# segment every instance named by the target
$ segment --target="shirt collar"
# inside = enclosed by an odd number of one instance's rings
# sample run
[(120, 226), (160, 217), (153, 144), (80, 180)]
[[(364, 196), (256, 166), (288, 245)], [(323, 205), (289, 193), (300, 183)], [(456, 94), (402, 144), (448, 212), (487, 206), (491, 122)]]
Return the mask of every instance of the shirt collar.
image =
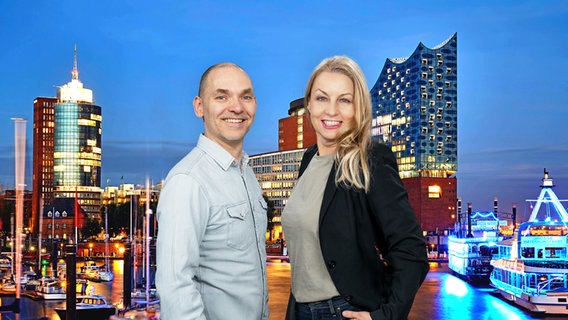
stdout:
[[(201, 133), (198, 140), (197, 147), (199, 148), (211, 157), (222, 169), (226, 171), (232, 166), (238, 167), (239, 161), (232, 156), (229, 152), (224, 149), (215, 142), (207, 137)], [(242, 166), (248, 165), (249, 160), (249, 156), (246, 152), (242, 151)]]

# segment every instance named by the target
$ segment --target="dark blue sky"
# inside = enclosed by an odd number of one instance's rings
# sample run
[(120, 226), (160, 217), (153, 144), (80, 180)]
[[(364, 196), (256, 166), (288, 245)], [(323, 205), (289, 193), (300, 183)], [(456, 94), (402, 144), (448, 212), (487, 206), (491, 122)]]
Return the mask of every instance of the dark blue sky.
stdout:
[[(118, 185), (123, 175), (124, 182), (142, 184), (147, 175), (157, 182), (165, 177), (170, 167), (190, 150), (202, 129), (202, 122), (194, 116), (191, 102), (197, 90), (200, 75), (209, 65), (222, 61), (234, 61), (251, 75), (259, 104), (256, 121), (245, 142), (245, 148), (249, 155), (277, 150), (277, 120), (286, 116), (290, 101), (301, 97), (309, 74), (322, 58), (339, 54), (349, 55), (361, 65), (372, 88), (387, 58), (408, 57), (420, 42), (429, 47), (435, 47), (457, 31), (458, 35), (458, 195), (479, 210), (491, 210), (494, 195), (499, 197), (502, 210), (509, 209), (514, 201), (523, 212), (525, 199), (537, 197), (544, 167), (548, 169), (557, 186), (556, 191), (560, 198), (568, 198), (568, 58), (568, 1), (461, 1), (364, 1), (137, 1), (1, 1), (0, 9), (0, 185), (14, 185), (13, 124), (10, 118), (22, 117), (28, 120), (28, 157), (32, 149), (33, 99), (38, 96), (55, 96), (56, 86), (69, 82), (73, 63), (73, 45), (77, 43), (80, 80), (94, 92), (96, 103), (103, 107), (103, 181), (110, 179), (109, 185)], [(27, 160), (26, 181), (31, 187), (31, 160)]]

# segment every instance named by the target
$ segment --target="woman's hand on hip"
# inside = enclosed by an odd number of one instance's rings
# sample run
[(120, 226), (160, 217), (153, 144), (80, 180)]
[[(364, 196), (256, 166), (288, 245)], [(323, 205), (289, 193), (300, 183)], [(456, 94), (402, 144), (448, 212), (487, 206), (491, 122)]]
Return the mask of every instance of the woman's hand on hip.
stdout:
[(371, 317), (369, 312), (365, 311), (347, 311), (347, 310), (342, 312), (342, 316), (348, 319), (361, 320), (371, 320)]

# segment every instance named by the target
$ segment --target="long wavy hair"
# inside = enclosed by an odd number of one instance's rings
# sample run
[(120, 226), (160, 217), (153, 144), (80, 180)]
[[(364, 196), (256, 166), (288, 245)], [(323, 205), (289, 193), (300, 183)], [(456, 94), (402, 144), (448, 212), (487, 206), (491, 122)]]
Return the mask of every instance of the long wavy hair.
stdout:
[(348, 187), (354, 187), (359, 189), (363, 189), (368, 193), (370, 185), (370, 169), (367, 160), (367, 155), (371, 145), (371, 101), (369, 92), (364, 75), (360, 68), (355, 61), (348, 57), (344, 56), (335, 56), (323, 60), (314, 70), (311, 75), (306, 86), (305, 99), (306, 109), (309, 115), (309, 108), (307, 108), (310, 101), (312, 91), (312, 87), (316, 78), (323, 72), (331, 72), (343, 74), (352, 80), (354, 87), (354, 96), (353, 100), (354, 110), (354, 118), (351, 127), (339, 133), (336, 139), (337, 146), (335, 160), (337, 167), (335, 179), (336, 184), (343, 184)]

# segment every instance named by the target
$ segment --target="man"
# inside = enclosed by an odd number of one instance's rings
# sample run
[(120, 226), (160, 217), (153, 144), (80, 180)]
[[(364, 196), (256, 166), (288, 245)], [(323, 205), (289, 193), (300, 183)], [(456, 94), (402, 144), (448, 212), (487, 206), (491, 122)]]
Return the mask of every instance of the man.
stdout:
[(231, 63), (221, 63), (211, 67), (202, 75), (198, 96), (193, 99), (194, 113), (204, 121), (205, 133), (200, 136), (196, 147), (176, 165), (170, 171), (164, 183), (157, 211), (159, 230), (157, 241), (157, 269), (156, 284), (161, 303), (161, 318), (168, 320), (191, 319), (268, 319), (266, 271), (265, 233), (267, 224), (266, 207), (259, 184), (248, 163), (248, 155), (242, 150), (244, 137), (253, 123), (257, 104), (250, 78), (239, 66)]

